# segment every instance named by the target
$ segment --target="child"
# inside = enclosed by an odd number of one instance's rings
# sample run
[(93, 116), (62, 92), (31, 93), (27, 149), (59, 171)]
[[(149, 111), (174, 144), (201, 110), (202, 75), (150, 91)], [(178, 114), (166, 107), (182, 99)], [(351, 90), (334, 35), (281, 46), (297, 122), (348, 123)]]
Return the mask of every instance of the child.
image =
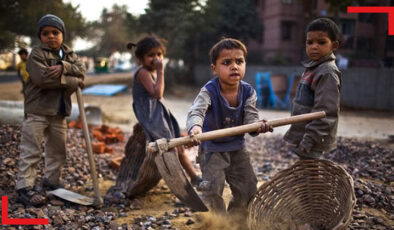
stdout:
[[(225, 128), (247, 124), (259, 121), (258, 111), (255, 106), (257, 98), (255, 91), (250, 85), (242, 80), (245, 74), (247, 50), (243, 43), (238, 40), (230, 38), (224, 38), (217, 43), (211, 48), (210, 53), (211, 69), (213, 74), (218, 76), (211, 80), (202, 88), (189, 111), (187, 121), (187, 129), (191, 136), (205, 132)], [(249, 157), (245, 150), (244, 142), (244, 135), (240, 135), (209, 141), (204, 141), (201, 145), (198, 159), (202, 169), (202, 174), (203, 180), (198, 188), (202, 191), (204, 201), (214, 212), (225, 213), (226, 209), (224, 200), (222, 197), (225, 181), (229, 183), (233, 197), (227, 210), (231, 213), (236, 213), (246, 217), (248, 203), (256, 192), (256, 188), (257, 180), (252, 168)], [(263, 122), (261, 128), (257, 131), (256, 135), (260, 132), (272, 131), (272, 127), (268, 127), (267, 123)]]
[(21, 48), (18, 52), (19, 57), (20, 55), (21, 61), (17, 64), (16, 68), (18, 72), (18, 76), (20, 79), (22, 83), (22, 93), (24, 94), (25, 85), (28, 79), (29, 75), (27, 71), (26, 70), (26, 64), (28, 56), (28, 52), (27, 49), (23, 48)]
[(34, 181), (37, 176), (35, 167), (41, 159), (42, 151), (41, 147), (42, 141), (44, 141), (45, 151), (45, 170), (43, 180), (43, 187), (46, 189), (55, 189), (63, 186), (60, 181), (61, 170), (66, 158), (66, 121), (65, 117), (69, 115), (71, 110), (71, 94), (79, 87), (83, 87), (83, 81), (85, 73), (85, 68), (83, 64), (76, 54), (67, 46), (63, 42), (65, 35), (65, 26), (62, 20), (54, 15), (47, 14), (40, 19), (38, 23), (37, 30), (41, 43), (40, 47), (35, 47), (32, 51), (27, 62), (27, 70), (29, 74), (29, 79), (26, 84), (25, 93), (25, 117), (21, 131), (20, 157), (18, 164), (19, 170), (17, 176), (16, 188), (18, 192), (18, 201), (28, 206), (32, 205), (36, 206), (41, 205), (45, 202), (45, 198), (33, 190), (34, 185)]
[[(139, 122), (142, 126), (149, 141), (154, 141), (161, 138), (175, 138), (180, 136), (180, 132), (178, 124), (176, 120), (168, 109), (164, 104), (163, 94), (164, 92), (164, 72), (163, 57), (166, 50), (161, 40), (153, 36), (147, 36), (139, 41), (136, 45), (132, 43), (127, 44), (130, 50), (133, 46), (136, 46), (135, 54), (142, 66), (135, 72), (132, 90), (134, 112)], [(201, 179), (196, 173), (190, 161), (185, 154), (183, 147), (177, 148), (179, 159), (186, 172), (190, 176), (192, 185), (198, 185)]]
[(339, 44), (339, 31), (337, 25), (331, 20), (327, 18), (320, 18), (313, 21), (307, 26), (306, 33), (306, 50), (309, 60), (303, 62), (304, 67), (306, 68), (299, 83), (295, 97), (293, 101), (292, 115), (297, 115), (311, 112), (322, 111), (326, 111), (326, 118), (315, 120), (305, 123), (293, 124), (283, 138), (292, 145), (292, 151), (301, 158), (320, 158), (324, 152), (336, 149), (336, 136), (338, 121), (340, 101), (341, 74), (335, 63), (335, 56), (332, 52), (337, 49)]

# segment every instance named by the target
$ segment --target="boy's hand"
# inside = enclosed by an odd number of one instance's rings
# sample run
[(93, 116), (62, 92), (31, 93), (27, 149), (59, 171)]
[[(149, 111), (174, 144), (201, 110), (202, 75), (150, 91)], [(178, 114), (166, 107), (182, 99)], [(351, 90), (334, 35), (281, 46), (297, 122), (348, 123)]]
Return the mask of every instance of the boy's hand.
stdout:
[(273, 128), (270, 124), (269, 126), (266, 122), (268, 121), (265, 119), (262, 120), (262, 124), (261, 127), (256, 131), (259, 133), (264, 133), (270, 131), (268, 132), (273, 132)]
[(82, 79), (78, 79), (80, 80), (78, 84), (81, 89), (83, 89), (85, 87), (84, 82)]
[(198, 140), (194, 138), (194, 136), (202, 133), (202, 127), (201, 127), (197, 125), (194, 126), (192, 128), (189, 132), (189, 136), (192, 140), (193, 141), (185, 146), (187, 147), (191, 147), (196, 146), (202, 143)]
[(164, 69), (163, 60), (159, 58), (155, 58), (153, 61), (154, 65), (156, 70), (159, 71)]
[(47, 68), (47, 77), (54, 79), (57, 79), (61, 74), (63, 70), (63, 66), (61, 65), (53, 65), (55, 66), (51, 66)]
[(79, 78), (73, 77), (66, 77), (66, 82), (67, 88), (71, 90), (72, 92), (76, 91), (78, 87), (79, 87), (83, 88), (84, 86), (83, 80)]

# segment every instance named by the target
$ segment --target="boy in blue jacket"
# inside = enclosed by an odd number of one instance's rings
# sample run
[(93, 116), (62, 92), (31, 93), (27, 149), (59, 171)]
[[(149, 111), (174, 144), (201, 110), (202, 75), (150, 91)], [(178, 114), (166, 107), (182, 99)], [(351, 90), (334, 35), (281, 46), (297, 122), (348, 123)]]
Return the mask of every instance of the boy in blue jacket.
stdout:
[[(241, 41), (230, 38), (224, 38), (214, 45), (210, 51), (211, 66), (212, 72), (216, 77), (208, 82), (201, 90), (189, 111), (187, 121), (187, 130), (191, 136), (204, 132), (252, 123), (259, 121), (258, 112), (255, 105), (257, 100), (256, 93), (252, 86), (242, 80), (245, 74), (247, 49)], [(245, 142), (244, 135), (241, 135), (202, 142), (198, 160), (201, 167), (203, 180), (199, 187), (202, 191), (203, 199), (210, 209), (216, 212), (225, 213), (226, 209), (225, 203), (222, 196), (226, 180), (230, 186), (233, 196), (228, 208), (229, 213), (236, 213), (246, 216), (248, 203), (257, 191), (257, 180), (252, 168), (249, 157), (245, 150)], [(260, 132), (272, 131), (272, 127), (270, 127), (263, 121), (261, 128), (257, 131), (256, 135)]]

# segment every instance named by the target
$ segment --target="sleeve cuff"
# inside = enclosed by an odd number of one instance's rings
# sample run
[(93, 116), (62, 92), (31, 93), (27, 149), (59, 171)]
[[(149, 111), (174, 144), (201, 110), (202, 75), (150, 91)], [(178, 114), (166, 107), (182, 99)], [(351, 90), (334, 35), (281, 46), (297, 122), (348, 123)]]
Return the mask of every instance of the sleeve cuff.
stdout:
[(68, 75), (68, 71), (66, 70), (69, 70), (71, 68), (71, 64), (65, 61), (61, 61), (62, 67), (63, 65), (63, 70), (62, 74), (64, 75)]

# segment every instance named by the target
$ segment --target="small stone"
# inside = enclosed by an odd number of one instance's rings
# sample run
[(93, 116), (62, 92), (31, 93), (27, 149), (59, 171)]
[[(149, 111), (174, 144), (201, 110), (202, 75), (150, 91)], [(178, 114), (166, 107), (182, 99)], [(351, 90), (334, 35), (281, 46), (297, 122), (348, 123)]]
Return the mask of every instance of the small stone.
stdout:
[(375, 200), (371, 195), (364, 195), (363, 197), (363, 201), (370, 205), (370, 206), (374, 206), (376, 201)]
[(192, 216), (192, 212), (190, 211), (186, 211), (184, 214), (185, 217), (191, 217)]
[(50, 203), (55, 206), (58, 206), (63, 207), (64, 206), (64, 202), (60, 200), (55, 199), (51, 199), (53, 200), (50, 200)]
[(195, 221), (191, 219), (189, 219), (186, 221), (186, 225), (191, 225), (195, 223)]

